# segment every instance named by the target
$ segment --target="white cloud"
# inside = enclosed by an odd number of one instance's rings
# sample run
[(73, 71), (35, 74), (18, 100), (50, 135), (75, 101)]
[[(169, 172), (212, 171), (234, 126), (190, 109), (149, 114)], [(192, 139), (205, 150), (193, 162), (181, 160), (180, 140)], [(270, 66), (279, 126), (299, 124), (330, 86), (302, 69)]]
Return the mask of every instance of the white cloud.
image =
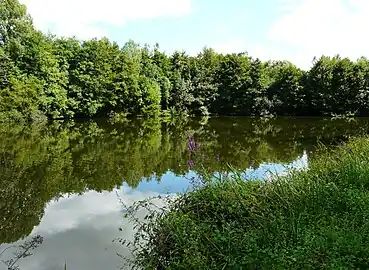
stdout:
[(213, 46), (217, 51), (225, 53), (234, 52), (247, 51), (250, 56), (257, 57), (263, 60), (288, 60), (300, 67), (306, 69), (310, 68), (314, 57), (319, 57), (322, 55), (333, 56), (337, 54), (355, 60), (362, 56), (368, 56), (369, 41), (369, 37), (366, 33), (369, 22), (369, 1), (365, 0), (279, 0), (280, 5), (278, 10), (279, 16), (271, 25), (268, 32), (266, 32), (263, 42), (256, 43), (248, 42), (243, 38), (229, 40)]
[[(44, 242), (33, 253), (34, 255), (19, 261), (20, 269), (37, 270), (62, 269), (66, 261), (69, 269), (89, 270), (110, 269), (119, 269), (122, 264), (122, 259), (116, 255), (118, 253), (124, 256), (130, 256), (129, 250), (121, 244), (111, 242), (115, 239), (120, 238), (131, 240), (133, 236), (133, 224), (123, 218), (123, 206), (121, 205), (120, 200), (128, 206), (132, 205), (135, 201), (158, 195), (158, 192), (133, 190), (124, 185), (123, 186), (110, 192), (106, 191), (101, 192), (91, 191), (85, 193), (81, 196), (74, 194), (70, 196), (66, 195), (58, 200), (49, 202), (45, 210), (45, 213), (39, 225), (35, 227), (30, 237), (39, 234), (44, 238)], [(139, 211), (137, 217), (142, 219), (148, 212)], [(158, 206), (163, 205), (164, 202), (157, 199), (153, 202)], [(3, 259), (8, 259), (8, 256), (12, 256), (12, 252), (6, 252)], [(23, 243), (25, 240), (20, 240), (17, 244)], [(118, 228), (122, 229), (120, 232)]]
[(367, 54), (369, 45), (369, 37), (366, 33), (367, 26), (369, 25), (369, 1), (364, 0), (284, 0), (281, 3), (282, 14), (272, 26), (268, 35), (268, 39), (272, 47), (280, 46), (279, 54), (281, 58), (287, 58), (298, 65), (304, 68), (309, 67), (314, 56), (328, 55), (331, 56), (338, 54), (355, 60), (361, 56)]
[[(106, 217), (111, 216), (117, 217), (123, 221), (122, 216), (123, 216), (122, 212), (123, 207), (120, 202), (119, 198), (128, 206), (132, 205), (133, 202), (144, 199), (149, 197), (158, 195), (158, 193), (149, 191), (143, 192), (135, 190), (131, 192), (129, 188), (123, 186), (119, 189), (115, 189), (111, 192), (105, 191), (101, 192), (91, 191), (85, 193), (81, 196), (74, 194), (70, 196), (66, 195), (56, 201), (57, 200), (50, 201), (45, 210), (45, 213), (39, 225), (34, 230), (32, 234), (39, 234), (43, 236), (50, 234), (56, 234), (81, 227), (85, 227), (101, 229), (105, 226), (111, 226), (112, 225)], [(114, 222), (113, 226), (120, 226), (119, 223)], [(119, 197), (117, 195), (118, 191)]]
[(226, 54), (227, 53), (237, 53), (249, 51), (247, 49), (247, 42), (244, 40), (240, 38), (235, 38), (224, 42), (220, 43), (213, 44), (211, 47), (217, 52)]
[(107, 0), (103, 1), (97, 0), (62, 0), (22, 0), (20, 1), (28, 7), (28, 12), (33, 16), (35, 25), (42, 30), (47, 31), (53, 29), (59, 36), (70, 36), (75, 35), (79, 38), (83, 39), (103, 36), (107, 34), (107, 26), (119, 26), (123, 25), (128, 21), (143, 19), (151, 19), (161, 17), (177, 17), (185, 15), (191, 12), (191, 0)]
[[(332, 56), (336, 54), (349, 57), (354, 60), (367, 53), (369, 45), (369, 37), (366, 33), (366, 29), (369, 24), (369, 0), (278, 0), (280, 4), (276, 11), (279, 15), (265, 34), (263, 41), (247, 42), (252, 38), (240, 33), (235, 37), (216, 44), (203, 44), (212, 47), (218, 52), (229, 53), (247, 51), (251, 56), (263, 59), (288, 60), (303, 68), (309, 68), (314, 56), (328, 55)], [(84, 39), (95, 37), (109, 36), (110, 26), (121, 26), (130, 21), (163, 17), (178, 17), (183, 16), (193, 11), (192, 0), (107, 0), (103, 1), (73, 0), (20, 0), (27, 5), (30, 13), (33, 17), (37, 27), (45, 31), (49, 30), (61, 36), (70, 36), (75, 35), (79, 38)], [(187, 45), (190, 47), (184, 49), (195, 55), (201, 48), (197, 45)], [(220, 32), (227, 36), (231, 30), (225, 31), (228, 27), (221, 25), (224, 29)], [(182, 45), (177, 43), (175, 49), (180, 49)]]
[[(285, 60), (290, 61), (300, 66), (306, 66), (304, 62), (296, 63), (299, 59), (299, 54), (289, 46), (280, 46), (274, 42), (270, 42), (262, 44), (252, 43), (254, 42), (249, 42), (245, 39), (239, 38), (235, 38), (229, 40), (222, 43), (216, 43), (211, 46), (216, 52), (225, 54), (230, 53), (234, 53), (247, 52), (249, 56), (263, 60), (261, 61), (276, 60)], [(311, 62), (312, 57), (309, 61)]]

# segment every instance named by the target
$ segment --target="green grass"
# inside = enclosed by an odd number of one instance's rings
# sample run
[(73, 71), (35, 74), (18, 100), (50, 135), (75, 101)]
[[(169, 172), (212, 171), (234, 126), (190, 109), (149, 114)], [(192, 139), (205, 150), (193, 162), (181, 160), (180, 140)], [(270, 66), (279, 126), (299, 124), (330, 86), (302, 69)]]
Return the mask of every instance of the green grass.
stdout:
[(145, 243), (140, 246), (136, 243), (134, 258), (136, 266), (145, 269), (369, 269), (369, 140), (365, 138), (356, 140), (327, 153), (322, 154), (311, 162), (309, 170), (294, 173), (265, 182), (259, 181), (248, 182), (238, 177), (231, 179), (219, 179), (179, 197), (172, 203), (165, 215), (160, 215), (150, 221), (138, 234), (141, 238), (146, 236)]

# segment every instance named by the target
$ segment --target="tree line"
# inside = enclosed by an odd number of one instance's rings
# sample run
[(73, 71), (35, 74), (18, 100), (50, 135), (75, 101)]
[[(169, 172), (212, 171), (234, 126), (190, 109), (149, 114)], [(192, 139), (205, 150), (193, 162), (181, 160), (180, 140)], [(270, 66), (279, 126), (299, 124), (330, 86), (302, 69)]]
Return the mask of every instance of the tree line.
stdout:
[(20, 4), (17, 0), (0, 0), (0, 119), (38, 119), (46, 116), (50, 119), (126, 115), (150, 117), (165, 114), (208, 115), (247, 115), (254, 116), (287, 115), (300, 116), (369, 115), (368, 107), (369, 97), (369, 60), (363, 57), (355, 61), (338, 56), (332, 57), (324, 56), (314, 59), (312, 68), (307, 72), (286, 61), (271, 61), (263, 62), (244, 53), (232, 54), (220, 54), (209, 48), (205, 48), (196, 56), (190, 56), (181, 50), (169, 55), (160, 50), (159, 46), (140, 45), (131, 40), (122, 47), (106, 38), (81, 41), (75, 38), (61, 38), (38, 31), (34, 26), (25, 6)]

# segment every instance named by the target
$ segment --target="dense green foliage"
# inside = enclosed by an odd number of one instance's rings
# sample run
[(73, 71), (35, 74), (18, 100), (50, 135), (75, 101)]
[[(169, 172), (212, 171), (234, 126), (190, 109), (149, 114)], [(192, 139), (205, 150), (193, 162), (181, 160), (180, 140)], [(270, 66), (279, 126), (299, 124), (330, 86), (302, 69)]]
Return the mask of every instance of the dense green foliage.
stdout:
[(0, 211), (2, 218), (0, 225), (0, 243), (15, 241), (28, 235), (39, 222), (43, 215), (46, 204), (51, 200), (66, 194), (81, 194), (88, 190), (109, 191), (125, 183), (135, 189), (141, 181), (151, 180), (158, 181), (169, 171), (176, 175), (184, 175), (190, 172), (186, 161), (190, 158), (187, 149), (187, 136), (194, 136), (201, 146), (204, 155), (201, 159), (202, 164), (213, 171), (223, 171), (227, 169), (226, 162), (232, 163), (237, 169), (244, 170), (250, 167), (258, 168), (261, 162), (288, 163), (302, 156), (305, 151), (313, 151), (319, 141), (331, 145), (355, 135), (362, 134), (369, 129), (369, 122), (366, 118), (355, 121), (311, 119), (252, 119), (240, 117), (234, 118), (228, 117), (199, 122), (194, 120), (175, 122), (166, 122), (147, 120), (128, 121), (121, 123), (101, 121), (81, 122), (71, 122), (35, 123), (31, 125), (22, 125), (11, 123), (0, 124)]
[[(140, 269), (369, 269), (369, 229), (368, 225), (369, 209), (369, 138), (354, 141), (328, 154), (324, 153), (309, 164), (310, 169), (272, 178), (267, 181), (246, 181), (238, 174), (228, 177), (221, 175), (216, 178), (205, 178), (205, 185), (198, 188), (171, 201), (165, 212), (152, 212), (147, 216), (149, 221), (141, 224), (138, 220), (138, 231), (134, 245), (135, 265)], [(140, 203), (133, 208), (140, 209)]]
[(262, 62), (243, 53), (222, 55), (207, 47), (195, 57), (178, 51), (170, 55), (161, 52), (158, 47), (140, 46), (132, 41), (127, 42), (122, 48), (106, 39), (81, 41), (74, 38), (60, 38), (45, 35), (35, 29), (25, 7), (16, 0), (1, 0), (0, 6), (0, 119), (39, 119), (43, 116), (55, 119), (59, 118), (109, 116), (116, 114), (150, 116), (155, 116), (161, 113), (200, 115), (213, 114), (270, 115), (368, 115), (369, 89), (369, 59), (362, 58), (355, 62), (338, 56), (332, 58), (326, 57), (315, 59), (311, 71), (303, 71), (287, 61), (276, 61)]

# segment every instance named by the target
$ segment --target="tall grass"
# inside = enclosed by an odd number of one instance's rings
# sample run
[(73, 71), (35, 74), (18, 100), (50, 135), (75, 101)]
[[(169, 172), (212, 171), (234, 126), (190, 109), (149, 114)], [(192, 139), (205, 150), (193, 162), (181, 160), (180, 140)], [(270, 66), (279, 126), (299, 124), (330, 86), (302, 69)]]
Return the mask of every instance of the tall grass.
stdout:
[(334, 150), (322, 154), (311, 162), (308, 170), (291, 173), (285, 176), (275, 177), (268, 181), (245, 181), (237, 173), (227, 178), (217, 178), (169, 202), (168, 209), (164, 212), (149, 215), (146, 223), (137, 226), (136, 240), (132, 245), (134, 267), (146, 269), (323, 269), (369, 269), (369, 139), (363, 138), (351, 142)]

